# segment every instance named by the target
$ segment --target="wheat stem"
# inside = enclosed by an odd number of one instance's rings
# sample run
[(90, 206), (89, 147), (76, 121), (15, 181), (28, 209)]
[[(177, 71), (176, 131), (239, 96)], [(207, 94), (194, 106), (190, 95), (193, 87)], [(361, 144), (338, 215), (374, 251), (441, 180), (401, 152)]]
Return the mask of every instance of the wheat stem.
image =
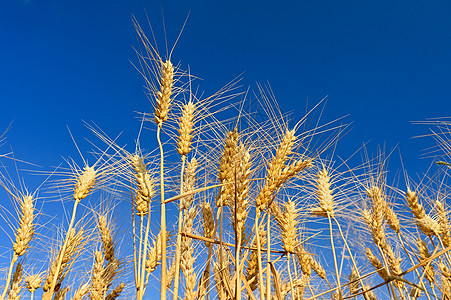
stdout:
[(292, 276), (290, 268), (290, 261), (291, 253), (287, 253), (287, 269), (289, 277), (291, 291), (292, 295), (292, 299), (296, 299), (295, 294), (293, 282)]
[(161, 253), (162, 256), (161, 261), (161, 300), (166, 300), (166, 292), (167, 288), (166, 281), (167, 260), (166, 245), (167, 241), (166, 234), (167, 234), (166, 229), (166, 212), (164, 192), (164, 157), (163, 148), (160, 136), (162, 124), (162, 121), (158, 125), (157, 134), (157, 138), (159, 146), (160, 152), (160, 185), (161, 207), (161, 219), (160, 223), (161, 229), (161, 248), (162, 246)]
[[(140, 259), (141, 263), (141, 272), (140, 279), (139, 294), (138, 299), (142, 299), (144, 295), (145, 289), (145, 279), (146, 263), (148, 243), (150, 228), (151, 219), (149, 214), (147, 217), (147, 223), (145, 233), (144, 241), (142, 258)], [(150, 200), (148, 203), (149, 211), (150, 209)], [(141, 224), (142, 226), (142, 221), (143, 217), (141, 219)]]
[[(183, 210), (180, 204), (179, 207), (179, 216), (177, 239), (176, 245), (175, 268), (175, 273), (174, 284), (173, 299), (176, 300), (178, 299), (178, 294), (180, 275), (180, 263), (181, 241), (181, 235), (183, 219)], [(182, 158), (182, 164), (180, 178), (180, 193), (183, 193), (184, 189), (183, 190), (184, 178), (184, 169), (185, 167), (186, 155), (182, 155), (181, 160)], [(183, 197), (182, 199), (179, 201), (182, 201)]]
[[(334, 215), (332, 218), (333, 218), (337, 225), (337, 226), (339, 229), (340, 234), (348, 251), (352, 261), (354, 269), (356, 272), (356, 274), (359, 279), (360, 285), (361, 283), (362, 290), (364, 289), (364, 285), (359, 273), (357, 264), (351, 251), (346, 239), (345, 238), (340, 225), (337, 219), (336, 219)], [(365, 294), (364, 293), (364, 298), (367, 300), (369, 300), (368, 296)]]
[(266, 250), (267, 254), (267, 258), (266, 281), (266, 290), (267, 300), (271, 300), (271, 274), (269, 266), (271, 262), (271, 253), (270, 249), (271, 243), (270, 234), (271, 224), (270, 226), (271, 219), (271, 215), (272, 214), (268, 213), (267, 220), (267, 245)]
[(5, 286), (4, 290), (2, 294), (1, 300), (3, 300), (7, 292), (9, 285), (9, 284), (11, 280), (12, 270), (14, 265), (18, 258), (18, 256), (15, 252), (13, 255), (13, 257), (10, 263), (7, 280)]
[(256, 215), (255, 222), (255, 235), (257, 243), (257, 251), (258, 265), (259, 279), (259, 283), (260, 297), (262, 300), (266, 299), (264, 298), (263, 281), (262, 263), (261, 252), (261, 247), (259, 233), (259, 214), (258, 210)]
[(338, 267), (337, 260), (334, 243), (333, 238), (333, 231), (331, 217), (328, 212), (327, 214), (329, 222), (330, 236), (331, 246), (333, 255), (335, 271), (336, 273), (336, 277), (338, 288), (339, 297), (341, 297), (342, 293), (341, 289), (340, 276)]
[[(55, 271), (50, 289), (47, 294), (51, 297), (53, 295), (55, 286), (56, 286), (58, 278), (58, 275), (60, 271), (63, 258), (66, 251), (67, 246), (69, 238), (69, 234), (66, 234), (66, 236), (62, 247), (60, 251), (61, 255), (59, 255), (58, 262), (56, 266)], [(68, 233), (72, 230), (75, 220), (77, 207), (79, 202), (80, 201), (75, 201), (73, 208), (71, 220), (69, 224), (69, 229), (68, 227), (67, 233)]]

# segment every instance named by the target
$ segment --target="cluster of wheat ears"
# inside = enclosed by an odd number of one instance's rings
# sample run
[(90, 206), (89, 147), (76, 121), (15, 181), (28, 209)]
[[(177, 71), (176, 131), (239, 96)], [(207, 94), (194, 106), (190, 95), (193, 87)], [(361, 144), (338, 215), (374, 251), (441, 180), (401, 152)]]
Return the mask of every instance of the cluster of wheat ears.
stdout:
[[(349, 167), (346, 159), (338, 163), (333, 155), (344, 126), (332, 125), (306, 122), (319, 108), (315, 108), (291, 128), (287, 118), (276, 110), (270, 93), (262, 87), (256, 95), (266, 117), (243, 108), (248, 95), (237, 95), (232, 83), (210, 97), (198, 97), (192, 88), (195, 77), (172, 63), (170, 54), (164, 59), (136, 23), (137, 34), (143, 42), (144, 51), (139, 52), (139, 66), (146, 83), (147, 93), (154, 107), (154, 114), (142, 114), (143, 126), (156, 131), (157, 148), (146, 152), (137, 138), (133, 152), (129, 152), (93, 125), (92, 130), (106, 146), (102, 151), (94, 151), (95, 163), (81, 168), (70, 162), (69, 176), (52, 182), (59, 195), (70, 194), (63, 202), (73, 210), (60, 225), (39, 224), (37, 220), (46, 213), (36, 208), (46, 197), (15, 188), (6, 175), (1, 182), (14, 201), (18, 216), (3, 217), (13, 227), (12, 250), (8, 252), (11, 264), (4, 269), (0, 300), (40, 297), (44, 299), (90, 299), (94, 300), (124, 298), (149, 299), (153, 298), (194, 299), (378, 299), (451, 299), (451, 240), (447, 206), (446, 164), (436, 168), (446, 171), (416, 182), (407, 177), (405, 190), (387, 182), (386, 160), (380, 154), (356, 167)], [(440, 130), (434, 134), (445, 153), (449, 154), (448, 121), (435, 123)], [(106, 193), (117, 201), (128, 202), (129, 212), (120, 214), (114, 210), (115, 205), (106, 204)], [(34, 233), (40, 228), (56, 228), (47, 233)]]

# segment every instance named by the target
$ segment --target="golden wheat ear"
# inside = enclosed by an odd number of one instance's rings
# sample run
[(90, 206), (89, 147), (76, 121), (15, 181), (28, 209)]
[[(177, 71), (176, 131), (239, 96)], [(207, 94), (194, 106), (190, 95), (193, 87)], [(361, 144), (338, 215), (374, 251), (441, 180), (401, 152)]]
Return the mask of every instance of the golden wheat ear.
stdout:
[(105, 298), (105, 300), (113, 300), (120, 296), (125, 286), (125, 285), (122, 281), (118, 286), (111, 291)]
[(193, 120), (194, 118), (195, 104), (190, 101), (183, 106), (182, 115), (179, 120), (179, 131), (178, 129), (179, 135), (177, 145), (178, 146), (177, 151), (181, 156), (185, 156), (190, 153), (191, 149), (193, 135), (192, 134), (194, 124)]
[(155, 121), (159, 126), (168, 119), (168, 115), (171, 103), (171, 99), (173, 86), (174, 82), (174, 67), (168, 59), (165, 63), (161, 62), (160, 73), (161, 78), (160, 85), (160, 91), (156, 92), (157, 100), (156, 98), (157, 104), (155, 111)]
[(72, 298), (72, 300), (82, 300), (85, 295), (88, 294), (88, 293), (90, 289), (90, 284), (89, 282), (82, 285), (77, 289)]
[(20, 292), (21, 294), (23, 275), (23, 271), (22, 264), (20, 261), (16, 266), (15, 271), (14, 271), (10, 286), (10, 290), (9, 290), (7, 299), (10, 300), (20, 300), (21, 297)]
[[(14, 253), (10, 265), (5, 286), (2, 295), (0, 299), (3, 300), (6, 295), (7, 290), (11, 279), (11, 273), (14, 265), (20, 256), (24, 255), (35, 232), (34, 227), (34, 210), (33, 197), (30, 195), (25, 195), (21, 198), (17, 198), (19, 202), (20, 209), (19, 216), (19, 226), (15, 233), (15, 242), (13, 243), (13, 247)], [(17, 265), (16, 268), (17, 271)]]
[(26, 286), (29, 292), (32, 293), (38, 289), (39, 289), (42, 283), (42, 275), (40, 274), (32, 274), (34, 275), (30, 275), (25, 278)]
[(105, 276), (104, 258), (101, 251), (96, 250), (94, 254), (95, 259), (92, 270), (91, 283), (89, 294), (89, 298), (92, 300), (103, 300), (105, 295), (106, 287)]
[(113, 239), (110, 227), (108, 225), (107, 220), (107, 216), (105, 215), (100, 215), (97, 220), (98, 224), (97, 223), (98, 227), (100, 233), (103, 246), (103, 250), (104, 256), (106, 261), (112, 261), (114, 258), (114, 246)]
[(22, 198), (20, 209), (21, 212), (20, 217), (20, 224), (15, 236), (16, 238), (13, 247), (15, 254), (20, 257), (20, 256), (24, 255), (29, 246), (29, 244), (34, 234), (34, 226), (33, 222), (34, 218), (34, 213), (33, 198), (31, 195), (27, 195)]

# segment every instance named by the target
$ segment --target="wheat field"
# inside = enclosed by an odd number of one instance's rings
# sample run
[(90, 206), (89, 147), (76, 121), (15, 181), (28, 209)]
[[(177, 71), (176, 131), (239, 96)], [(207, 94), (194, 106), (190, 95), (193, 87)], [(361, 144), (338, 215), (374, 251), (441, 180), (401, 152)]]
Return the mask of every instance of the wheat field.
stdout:
[[(134, 152), (128, 150), (95, 124), (86, 124), (97, 142), (81, 160), (66, 159), (66, 164), (46, 174), (47, 178), (37, 190), (29, 191), (4, 170), (1, 180), (5, 195), (12, 203), (13, 211), (1, 210), (3, 225), (10, 238), (7, 254), (9, 265), (2, 266), (1, 299), (153, 299), (367, 299), (451, 299), (451, 231), (449, 222), (448, 187), (451, 123), (445, 119), (426, 122), (442, 159), (434, 162), (436, 171), (417, 180), (404, 172), (398, 181), (388, 181), (389, 155), (380, 150), (371, 156), (369, 149), (361, 149), (362, 163), (354, 165), (334, 154), (349, 126), (338, 120), (321, 120), (322, 100), (304, 115), (293, 119), (281, 112), (269, 87), (259, 84), (255, 94), (264, 117), (245, 105), (248, 94), (232, 81), (214, 94), (206, 96), (197, 92), (197, 78), (184, 66), (161, 52), (138, 23), (133, 20), (142, 50), (135, 65), (144, 79), (145, 91), (152, 107), (151, 111), (140, 113), (141, 130), (151, 132), (157, 147), (151, 149), (147, 140), (130, 137)], [(64, 203), (65, 215), (57, 220), (42, 208), (41, 203), (49, 199)]]

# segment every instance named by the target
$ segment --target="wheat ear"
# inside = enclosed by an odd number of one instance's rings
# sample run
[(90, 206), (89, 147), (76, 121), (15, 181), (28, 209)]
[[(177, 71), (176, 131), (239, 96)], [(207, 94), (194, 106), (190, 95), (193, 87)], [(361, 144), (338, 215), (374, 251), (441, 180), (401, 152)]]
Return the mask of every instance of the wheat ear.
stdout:
[(329, 174), (325, 167), (322, 168), (324, 169), (318, 172), (316, 181), (317, 183), (317, 196), (320, 207), (315, 207), (317, 208), (312, 209), (312, 214), (321, 216), (326, 217), (329, 215), (330, 217), (334, 217), (334, 198), (332, 194), (334, 189), (331, 189), (331, 183)]
[(23, 272), (22, 263), (18, 262), (16, 266), (12, 279), (10, 286), (10, 290), (9, 290), (7, 299), (10, 300), (20, 300), (21, 297), (20, 294), (22, 288), (21, 284), (23, 277)]
[(6, 294), (9, 283), (11, 279), (11, 273), (14, 265), (20, 256), (24, 255), (34, 234), (34, 226), (33, 222), (34, 218), (34, 214), (33, 197), (30, 195), (24, 195), (20, 201), (20, 217), (19, 226), (15, 234), (15, 241), (13, 245), (14, 254), (10, 264), (6, 284), (2, 294), (1, 299), (3, 300)]
[(105, 300), (114, 300), (118, 297), (119, 297), (125, 286), (125, 285), (122, 281), (118, 286), (109, 293), (105, 298)]
[(89, 297), (92, 300), (103, 300), (106, 290), (106, 286), (104, 278), (105, 271), (104, 262), (104, 258), (101, 251), (96, 250), (94, 255), (95, 257), (95, 261), (93, 265), (92, 272), (91, 283)]
[(135, 191), (136, 194), (135, 199), (135, 204), (136, 214), (142, 218), (144, 216), (148, 214), (150, 201), (154, 194), (153, 183), (151, 179), (150, 174), (145, 163), (144, 162), (144, 158), (136, 154), (130, 157), (130, 162), (134, 171), (133, 174), (136, 186)]
[(451, 237), (450, 233), (451, 227), (450, 227), (446, 211), (443, 203), (438, 200), (434, 203), (437, 209), (438, 215), (441, 234), (441, 240), (443, 243), (444, 247), (449, 247), (451, 244)]
[(154, 241), (153, 242), (153, 246), (149, 247), (151, 249), (149, 249), (147, 258), (146, 263), (146, 269), (148, 274), (154, 272), (157, 267), (160, 263), (161, 259), (161, 231), (156, 237)]
[(89, 292), (90, 287), (90, 283), (86, 283), (82, 285), (77, 289), (72, 298), (72, 300), (82, 300), (85, 295)]
[(160, 73), (161, 78), (160, 85), (160, 90), (156, 94), (156, 99), (157, 105), (155, 111), (155, 120), (158, 125), (162, 124), (162, 123), (168, 119), (168, 113), (170, 108), (171, 102), (172, 91), (174, 82), (174, 68), (171, 62), (168, 59), (165, 63), (161, 62)]
[(102, 241), (103, 245), (103, 250), (104, 256), (106, 261), (112, 261), (114, 258), (114, 246), (112, 234), (107, 222), (107, 218), (106, 215), (100, 215), (98, 218), (98, 226)]
[[(419, 252), (420, 262), (425, 260), (429, 258), (430, 256), (427, 246), (426, 242), (420, 238), (418, 238), (417, 243), (418, 250)], [(423, 268), (425, 275), (426, 278), (431, 284), (435, 282), (435, 273), (432, 264), (428, 264), (423, 267)]]
[(69, 291), (69, 287), (63, 287), (65, 288), (60, 288), (56, 293), (54, 297), (54, 300), (64, 300), (67, 293)]
[(236, 128), (232, 131), (228, 131), (223, 152), (219, 166), (218, 178), (222, 185), (218, 194), (216, 198), (216, 206), (219, 207), (229, 205), (230, 200), (234, 194), (234, 190), (233, 183), (235, 178), (234, 173), (235, 158), (238, 152), (238, 144), (240, 136)]
[(412, 191), (408, 189), (406, 194), (406, 198), (408, 205), (412, 212), (415, 218), (418, 228), (425, 234), (429, 236), (435, 235), (439, 236), (440, 232), (440, 226), (437, 221), (433, 219), (428, 215), (426, 213), (419, 201), (416, 192)]
[(177, 150), (180, 155), (185, 156), (191, 152), (192, 138), (193, 138), (192, 133), (194, 124), (193, 120), (194, 118), (195, 104), (190, 101), (183, 106), (182, 115), (179, 120), (179, 131), (178, 129), (179, 135), (177, 145), (178, 146)]
[(42, 279), (41, 274), (32, 274), (34, 275), (30, 275), (25, 278), (26, 286), (31, 295), (31, 300), (33, 300), (34, 292), (41, 287)]
[(377, 257), (372, 253), (371, 249), (367, 248), (366, 251), (366, 255), (369, 260), (371, 263), (383, 280), (388, 280), (389, 276), (390, 276), (388, 271), (383, 265)]

